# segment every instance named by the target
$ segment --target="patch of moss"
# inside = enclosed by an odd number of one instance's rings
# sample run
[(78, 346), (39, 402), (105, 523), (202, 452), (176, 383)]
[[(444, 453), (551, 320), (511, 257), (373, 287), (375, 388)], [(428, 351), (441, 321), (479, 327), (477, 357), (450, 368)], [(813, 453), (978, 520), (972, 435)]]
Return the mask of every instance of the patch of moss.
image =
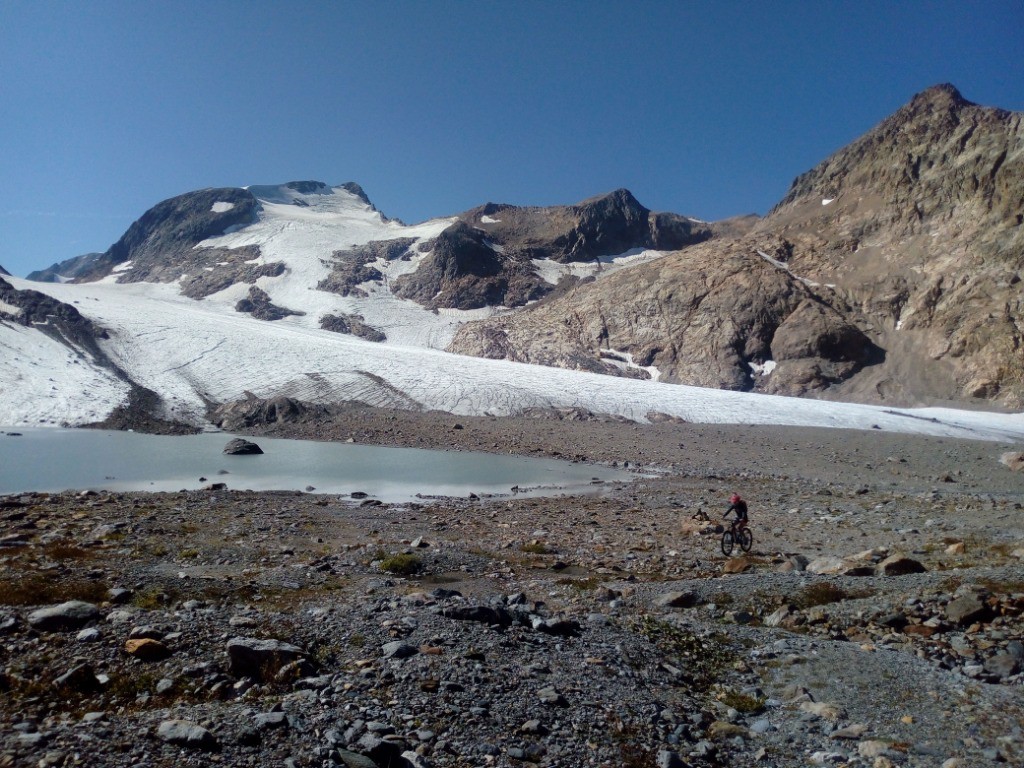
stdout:
[(380, 561), (380, 566), (381, 570), (397, 575), (404, 576), (410, 576), (420, 572), (423, 568), (423, 563), (421, 559), (415, 555), (402, 553), (389, 556)]

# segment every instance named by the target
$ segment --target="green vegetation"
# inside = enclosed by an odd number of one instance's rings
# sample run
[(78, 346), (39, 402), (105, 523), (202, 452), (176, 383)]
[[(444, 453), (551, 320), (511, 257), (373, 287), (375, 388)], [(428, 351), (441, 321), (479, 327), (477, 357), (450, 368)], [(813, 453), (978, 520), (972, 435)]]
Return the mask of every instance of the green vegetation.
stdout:
[(647, 616), (633, 622), (633, 629), (651, 641), (673, 664), (686, 670), (687, 685), (696, 691), (706, 691), (714, 684), (733, 661), (734, 655), (725, 636), (719, 634), (699, 635), (685, 628)]
[(415, 555), (411, 554), (396, 554), (387, 557), (381, 560), (380, 565), (381, 570), (397, 575), (404, 576), (410, 576), (420, 572), (423, 568), (423, 563), (421, 559)]
[(748, 714), (752, 714), (757, 713), (763, 710), (766, 699), (752, 696), (731, 689), (723, 692), (719, 697), (723, 704), (741, 713)]

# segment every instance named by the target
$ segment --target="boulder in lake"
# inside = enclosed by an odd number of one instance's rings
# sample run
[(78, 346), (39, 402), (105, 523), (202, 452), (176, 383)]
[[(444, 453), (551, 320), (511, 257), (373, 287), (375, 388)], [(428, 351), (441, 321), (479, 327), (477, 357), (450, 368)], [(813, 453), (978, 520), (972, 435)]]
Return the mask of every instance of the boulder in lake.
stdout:
[(223, 450), (223, 454), (234, 455), (249, 455), (264, 454), (263, 450), (256, 443), (240, 438), (235, 438), (228, 442)]

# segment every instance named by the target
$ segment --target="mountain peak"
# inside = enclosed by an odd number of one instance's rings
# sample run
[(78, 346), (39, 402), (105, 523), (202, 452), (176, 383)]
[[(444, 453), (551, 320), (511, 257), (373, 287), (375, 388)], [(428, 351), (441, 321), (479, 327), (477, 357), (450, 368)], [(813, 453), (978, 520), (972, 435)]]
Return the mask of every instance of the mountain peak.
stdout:
[(941, 83), (930, 87), (915, 95), (910, 103), (931, 104), (942, 106), (960, 106), (972, 104), (965, 99), (956, 87), (950, 83)]
[(6, 270), (4, 268), (1, 264), (0, 266), (0, 275), (3, 275), (10, 276), (10, 273)]

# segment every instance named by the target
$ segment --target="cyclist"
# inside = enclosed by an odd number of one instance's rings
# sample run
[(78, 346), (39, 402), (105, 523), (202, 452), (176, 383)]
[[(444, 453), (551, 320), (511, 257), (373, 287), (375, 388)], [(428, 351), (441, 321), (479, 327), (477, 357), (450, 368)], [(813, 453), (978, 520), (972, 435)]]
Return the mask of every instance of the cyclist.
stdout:
[(733, 493), (730, 499), (730, 506), (723, 515), (723, 519), (726, 519), (730, 513), (735, 513), (735, 519), (731, 524), (731, 528), (735, 533), (747, 527), (749, 521), (747, 504), (737, 493)]

